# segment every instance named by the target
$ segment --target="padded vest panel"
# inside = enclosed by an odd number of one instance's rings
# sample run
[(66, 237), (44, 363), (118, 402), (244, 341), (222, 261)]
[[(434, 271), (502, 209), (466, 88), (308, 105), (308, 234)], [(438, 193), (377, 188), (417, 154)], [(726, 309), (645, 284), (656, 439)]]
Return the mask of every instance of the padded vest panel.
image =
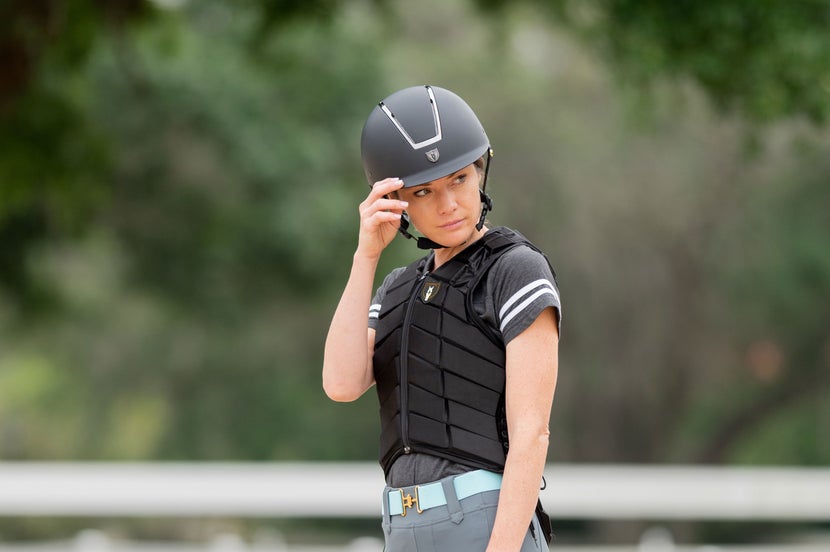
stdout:
[(503, 227), (490, 232), (435, 271), (424, 275), (427, 257), (407, 267), (388, 289), (378, 317), (373, 364), (381, 416), (380, 462), (386, 474), (397, 456), (411, 452), (428, 453), (473, 467), (503, 471), (507, 446), (506, 421), (504, 417), (505, 349), (499, 335), (480, 320), (472, 305), (473, 293), (495, 261), (507, 251), (521, 244), (532, 245), (519, 234)]

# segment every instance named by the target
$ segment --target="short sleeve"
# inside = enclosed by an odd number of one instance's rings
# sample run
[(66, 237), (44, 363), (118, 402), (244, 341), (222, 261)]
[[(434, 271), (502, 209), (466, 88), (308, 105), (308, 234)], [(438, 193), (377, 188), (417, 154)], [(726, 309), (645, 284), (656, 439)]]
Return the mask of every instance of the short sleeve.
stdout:
[(390, 272), (384, 279), (383, 281), (376, 291), (371, 301), (368, 314), (368, 327), (372, 329), (377, 329), (378, 319), (383, 300), (389, 287), (405, 269), (405, 267), (399, 267)]
[(493, 322), (498, 328), (507, 344), (531, 325), (545, 308), (553, 307), (556, 314), (557, 326), (561, 325), (561, 300), (556, 280), (550, 265), (545, 256), (529, 247), (523, 245), (506, 252), (492, 267), (488, 276), (488, 286), (492, 299)]

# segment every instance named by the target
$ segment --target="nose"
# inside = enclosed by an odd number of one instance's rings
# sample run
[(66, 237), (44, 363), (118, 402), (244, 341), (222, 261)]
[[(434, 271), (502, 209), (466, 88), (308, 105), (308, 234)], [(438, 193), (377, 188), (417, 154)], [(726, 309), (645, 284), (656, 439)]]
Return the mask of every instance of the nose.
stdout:
[(440, 214), (444, 214), (452, 212), (456, 209), (458, 205), (454, 191), (447, 189), (440, 192), (438, 206)]

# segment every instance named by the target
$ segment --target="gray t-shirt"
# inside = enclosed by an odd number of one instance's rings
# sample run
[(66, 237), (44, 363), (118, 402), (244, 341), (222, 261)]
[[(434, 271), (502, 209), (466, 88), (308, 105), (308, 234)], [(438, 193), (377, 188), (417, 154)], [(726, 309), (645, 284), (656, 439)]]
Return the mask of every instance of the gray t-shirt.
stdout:
[[(510, 250), (500, 257), (489, 271), (473, 302), (477, 307), (482, 318), (502, 336), (505, 346), (531, 325), (545, 308), (554, 307), (558, 326), (561, 322), (561, 304), (556, 281), (545, 258), (541, 254), (523, 244)], [(448, 460), (424, 454), (401, 455), (391, 467), (386, 483), (393, 488), (425, 483), (468, 471), (472, 468)], [(403, 273), (404, 267), (393, 270), (387, 275), (372, 300), (369, 312), (369, 328), (377, 328), (377, 319), (387, 288)], [(432, 252), (426, 267), (432, 267)]]

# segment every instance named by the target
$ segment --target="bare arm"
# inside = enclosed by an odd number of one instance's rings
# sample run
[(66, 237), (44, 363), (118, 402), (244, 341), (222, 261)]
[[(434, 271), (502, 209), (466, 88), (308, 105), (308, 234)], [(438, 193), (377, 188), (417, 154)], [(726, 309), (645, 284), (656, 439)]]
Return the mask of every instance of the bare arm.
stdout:
[(322, 377), (324, 390), (331, 399), (337, 401), (352, 401), (357, 399), (374, 383), (371, 361), (375, 332), (366, 326), (376, 268), (382, 251), (394, 237), (400, 222), (401, 213), (406, 206), (405, 202), (384, 197), (403, 186), (399, 179), (386, 179), (375, 184), (367, 198), (360, 206), (360, 230), (358, 247), (354, 255), (349, 278), (331, 322), (325, 345)]
[(546, 308), (528, 328), (507, 345), (506, 384), (506, 411), (510, 444), (496, 518), (487, 552), (519, 550), (532, 518), (538, 497), (548, 449), (549, 435), (548, 425), (558, 371), (558, 333), (553, 308)]

